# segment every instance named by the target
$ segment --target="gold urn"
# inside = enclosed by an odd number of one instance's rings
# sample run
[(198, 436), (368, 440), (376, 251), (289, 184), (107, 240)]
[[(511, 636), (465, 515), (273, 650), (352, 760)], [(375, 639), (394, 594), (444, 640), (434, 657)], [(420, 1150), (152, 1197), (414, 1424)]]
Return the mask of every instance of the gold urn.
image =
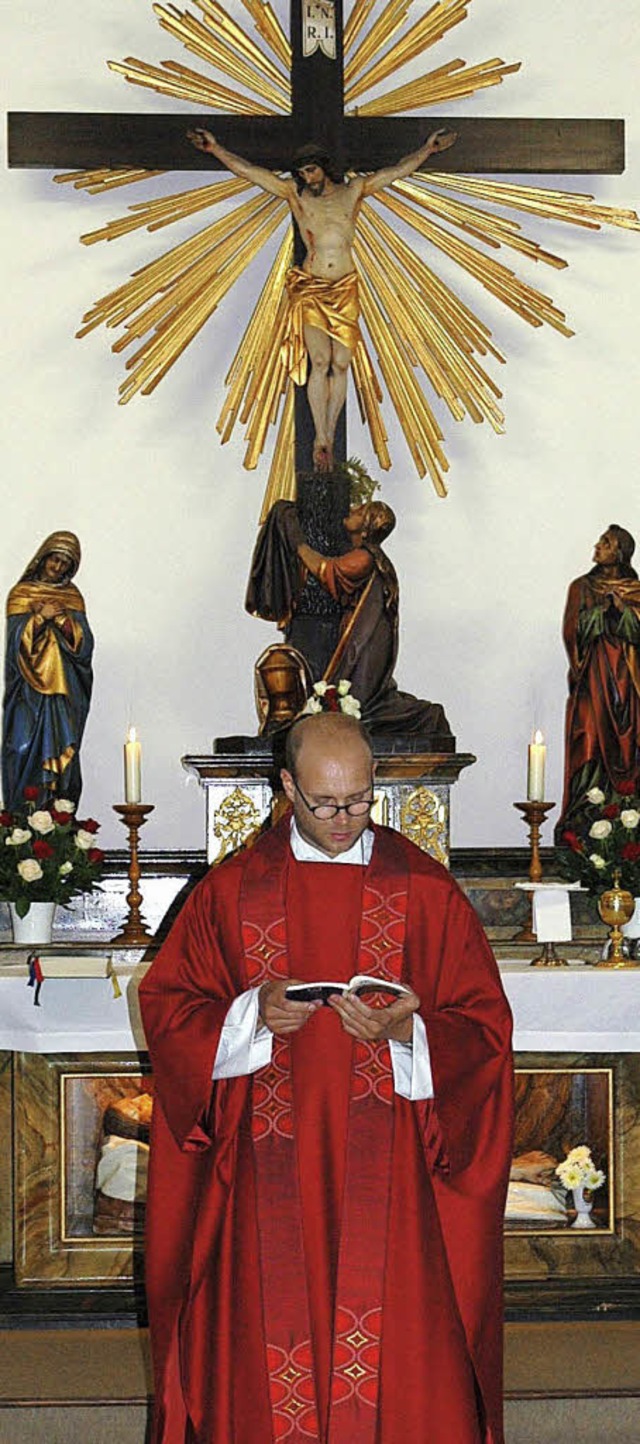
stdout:
[(631, 920), (635, 907), (635, 899), (631, 893), (620, 887), (620, 874), (617, 870), (614, 874), (613, 886), (605, 891), (598, 900), (598, 909), (601, 919), (610, 928), (610, 940), (607, 956), (596, 966), (616, 969), (633, 967), (637, 965), (623, 954), (623, 926)]

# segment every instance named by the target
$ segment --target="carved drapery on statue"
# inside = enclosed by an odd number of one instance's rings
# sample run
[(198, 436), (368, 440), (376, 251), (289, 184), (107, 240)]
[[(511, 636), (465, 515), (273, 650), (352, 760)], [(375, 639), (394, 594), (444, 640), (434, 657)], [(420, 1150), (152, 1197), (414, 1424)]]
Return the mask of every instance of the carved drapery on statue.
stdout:
[(620, 577), (602, 575), (597, 565), (590, 573), (574, 580), (569, 588), (564, 621), (564, 636), (570, 663), (565, 745), (565, 781), (562, 813), (556, 836), (579, 821), (587, 790), (599, 786), (607, 796), (619, 790), (621, 784), (637, 781), (640, 775), (640, 582), (630, 566), (631, 575)]
[(354, 271), (336, 281), (328, 281), (309, 274), (295, 265), (288, 270), (286, 278), (287, 304), (287, 327), (284, 348), (285, 363), (288, 374), (297, 385), (304, 385), (307, 379), (308, 355), (304, 333), (305, 326), (312, 326), (324, 332), (341, 344), (353, 355), (356, 351), (360, 337), (359, 324), (358, 275)]
[(25, 787), (38, 787), (40, 806), (60, 795), (78, 803), (82, 785), (79, 751), (91, 699), (93, 639), (81, 593), (72, 580), (80, 563), (80, 544), (75, 534), (58, 530), (45, 540), (8, 596), (2, 755), (3, 802), (11, 811), (23, 805)]
[[(454, 741), (442, 706), (400, 691), (393, 677), (398, 651), (398, 580), (393, 565), (380, 546), (371, 540), (339, 556), (327, 557), (317, 581), (339, 611), (336, 641), (321, 670), (308, 657), (315, 680), (350, 679), (353, 694), (361, 702), (363, 719), (374, 734), (417, 734), (428, 740), (431, 751), (454, 751)], [(256, 543), (246, 601), (248, 611), (279, 624), (287, 641), (305, 654), (304, 640), (296, 627), (298, 603), (307, 580), (296, 549), (305, 539), (295, 503), (278, 502), (271, 510)]]

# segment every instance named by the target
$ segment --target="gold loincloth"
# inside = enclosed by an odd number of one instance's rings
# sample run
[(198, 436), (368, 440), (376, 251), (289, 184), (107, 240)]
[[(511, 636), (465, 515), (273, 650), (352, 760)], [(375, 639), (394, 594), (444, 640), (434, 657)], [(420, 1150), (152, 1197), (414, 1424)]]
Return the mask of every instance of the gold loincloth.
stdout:
[(355, 270), (336, 281), (328, 281), (311, 275), (297, 267), (291, 267), (287, 273), (286, 282), (288, 309), (286, 332), (282, 350), (288, 374), (297, 385), (304, 385), (307, 379), (308, 357), (304, 336), (304, 327), (308, 325), (315, 327), (343, 345), (353, 355), (360, 339), (359, 316), (358, 279)]

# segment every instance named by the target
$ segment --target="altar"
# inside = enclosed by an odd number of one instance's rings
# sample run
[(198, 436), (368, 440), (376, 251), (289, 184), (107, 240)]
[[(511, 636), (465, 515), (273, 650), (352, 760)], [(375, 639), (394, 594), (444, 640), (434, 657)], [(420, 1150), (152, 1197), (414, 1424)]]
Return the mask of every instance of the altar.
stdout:
[[(27, 978), (26, 953), (7, 947), (0, 951), (0, 1132), (2, 1136), (0, 1195), (3, 1203), (0, 1245), (11, 1308), (45, 1289), (64, 1299), (64, 1311), (85, 1307), (88, 1289), (96, 1309), (101, 1295), (120, 1293), (123, 1308), (134, 1309), (134, 1279), (139, 1281), (148, 1131), (141, 1120), (152, 1099), (153, 1085), (138, 1009), (137, 988), (153, 950), (112, 950), (111, 957), (120, 995), (111, 978), (49, 978), (43, 983), (37, 1008)], [(497, 944), (503, 981), (514, 1013), (518, 1108), (513, 1178), (505, 1227), (506, 1303), (511, 1315), (575, 1313), (587, 1317), (604, 1309), (624, 1317), (640, 1304), (640, 1108), (640, 971), (606, 974), (575, 958), (565, 970), (533, 969), (504, 944)], [(558, 1206), (558, 1192), (535, 1178), (538, 1156), (561, 1157), (564, 1150), (587, 1142), (604, 1162), (607, 1184), (595, 1198), (591, 1231), (576, 1231), (571, 1206)], [(116, 1115), (125, 1120), (121, 1138), (131, 1171), (129, 1198), (118, 1202), (98, 1187), (106, 1137)], [(14, 1130), (12, 1169), (7, 1141)]]

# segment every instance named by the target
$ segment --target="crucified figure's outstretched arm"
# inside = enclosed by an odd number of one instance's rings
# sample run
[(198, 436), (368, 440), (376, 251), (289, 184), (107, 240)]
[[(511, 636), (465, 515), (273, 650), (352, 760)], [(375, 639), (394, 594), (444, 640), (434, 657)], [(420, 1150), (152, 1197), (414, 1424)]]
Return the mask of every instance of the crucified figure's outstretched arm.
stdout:
[(363, 196), (374, 194), (389, 185), (412, 174), (433, 154), (440, 153), (454, 144), (457, 139), (457, 133), (440, 129), (432, 133), (422, 147), (401, 159), (395, 164), (377, 171), (364, 178), (363, 187)]
[(224, 148), (207, 129), (197, 128), (187, 132), (187, 136), (194, 146), (205, 153), (216, 156), (231, 173), (252, 183), (272, 194), (288, 199), (293, 183), (282, 178), (267, 168), (258, 165)]

